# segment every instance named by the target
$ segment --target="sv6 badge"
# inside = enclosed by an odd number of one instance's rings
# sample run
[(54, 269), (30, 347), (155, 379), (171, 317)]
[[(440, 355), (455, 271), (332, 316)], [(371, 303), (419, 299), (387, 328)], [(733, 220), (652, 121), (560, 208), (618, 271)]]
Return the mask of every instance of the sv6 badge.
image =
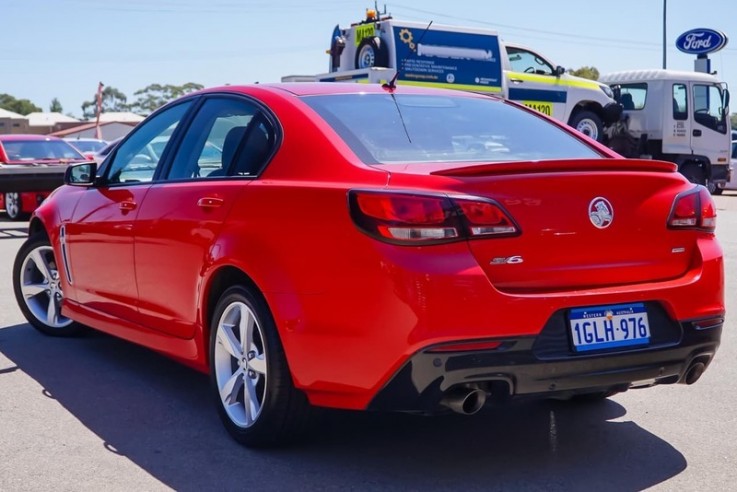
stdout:
[(523, 258), (518, 255), (507, 257), (501, 257), (493, 258), (489, 263), (493, 265), (504, 264), (516, 264), (523, 263)]

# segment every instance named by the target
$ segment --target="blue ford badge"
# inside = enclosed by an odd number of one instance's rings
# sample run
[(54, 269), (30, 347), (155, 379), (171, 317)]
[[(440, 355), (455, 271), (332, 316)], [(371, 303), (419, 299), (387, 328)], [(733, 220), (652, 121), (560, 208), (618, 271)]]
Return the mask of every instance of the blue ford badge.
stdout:
[(705, 54), (715, 52), (726, 46), (728, 39), (726, 35), (722, 32), (706, 28), (699, 28), (690, 30), (680, 35), (676, 41), (676, 46), (680, 51), (690, 54)]

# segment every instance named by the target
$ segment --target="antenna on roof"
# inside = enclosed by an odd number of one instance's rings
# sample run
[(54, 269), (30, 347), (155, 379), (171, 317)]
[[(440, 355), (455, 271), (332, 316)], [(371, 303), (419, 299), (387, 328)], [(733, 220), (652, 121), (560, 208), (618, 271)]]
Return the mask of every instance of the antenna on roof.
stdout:
[(396, 89), (396, 83), (399, 73), (401, 66), (407, 62), (417, 51), (417, 47), (421, 42), (433, 23), (431, 20), (423, 31), (416, 44), (414, 49), (411, 49), (410, 54), (403, 59), (396, 65), (395, 69), (395, 73), (390, 81), (382, 85), (382, 88), (392, 91)]

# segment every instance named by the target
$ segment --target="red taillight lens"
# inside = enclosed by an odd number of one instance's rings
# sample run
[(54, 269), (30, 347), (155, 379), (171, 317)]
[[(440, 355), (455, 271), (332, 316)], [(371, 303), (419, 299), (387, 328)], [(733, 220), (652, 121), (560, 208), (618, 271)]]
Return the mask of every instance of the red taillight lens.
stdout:
[(455, 200), (469, 225), (467, 230), (471, 236), (493, 236), (516, 234), (517, 228), (508, 215), (496, 204), (492, 202), (462, 199)]
[(377, 239), (396, 244), (436, 244), (474, 237), (509, 235), (519, 234), (519, 230), (509, 216), (493, 201), (468, 197), (450, 197), (440, 194), (398, 193), (368, 190), (350, 190), (349, 195), (349, 204), (351, 216), (359, 228)]
[(671, 214), (668, 223), (669, 227), (681, 229), (698, 229), (713, 232), (716, 226), (716, 207), (707, 189), (701, 185), (692, 190), (678, 195), (675, 200)]

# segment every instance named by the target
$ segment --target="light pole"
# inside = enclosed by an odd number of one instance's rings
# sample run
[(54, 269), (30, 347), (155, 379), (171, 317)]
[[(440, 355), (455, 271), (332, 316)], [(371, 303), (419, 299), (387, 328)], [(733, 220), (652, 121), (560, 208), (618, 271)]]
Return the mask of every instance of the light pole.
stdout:
[(662, 68), (666, 70), (666, 14), (667, 0), (663, 0), (663, 60), (662, 64), (663, 64)]

